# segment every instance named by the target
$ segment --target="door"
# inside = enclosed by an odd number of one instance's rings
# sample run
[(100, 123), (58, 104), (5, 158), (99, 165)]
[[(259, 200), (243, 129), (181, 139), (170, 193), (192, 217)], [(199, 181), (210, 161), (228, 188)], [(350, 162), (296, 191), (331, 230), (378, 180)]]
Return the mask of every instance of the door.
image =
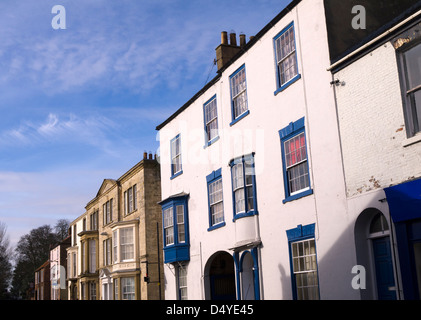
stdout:
[(394, 277), (392, 260), (390, 246), (390, 242), (389, 237), (383, 237), (372, 240), (374, 257), (376, 278), (378, 297), (379, 300), (396, 300), (396, 293)]
[(226, 252), (218, 252), (211, 257), (208, 261), (206, 269), (209, 277), (209, 291), (211, 300), (236, 300), (235, 270), (234, 272), (234, 260), (232, 256)]

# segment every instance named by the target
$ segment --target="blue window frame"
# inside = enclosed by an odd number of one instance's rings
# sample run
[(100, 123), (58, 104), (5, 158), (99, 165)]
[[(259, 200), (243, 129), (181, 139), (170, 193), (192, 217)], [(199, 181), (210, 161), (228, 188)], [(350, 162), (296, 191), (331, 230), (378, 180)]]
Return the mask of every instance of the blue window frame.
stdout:
[(216, 95), (215, 95), (207, 101), (203, 106), (204, 112), (204, 119), (205, 141), (205, 147), (210, 145), (219, 139), (218, 127), (218, 123), (217, 102)]
[(188, 195), (182, 195), (178, 196), (175, 196), (161, 202), (160, 203), (162, 208), (163, 232), (164, 262), (169, 263), (179, 261), (186, 261), (190, 260), (189, 251), (190, 244), (189, 241), (189, 234), (188, 211), (187, 201)]
[(208, 196), (209, 220), (209, 226), (208, 231), (209, 231), (225, 226), (224, 213), (223, 199), (223, 195), (222, 178), (221, 169), (218, 169), (206, 177), (207, 182)]
[(231, 126), (249, 114), (248, 105), (247, 93), (246, 74), (245, 65), (243, 65), (233, 73), (230, 77), (230, 87), (231, 101), (232, 121), (230, 124)]
[(258, 214), (256, 194), (256, 183), (254, 165), (254, 154), (250, 154), (234, 159), (230, 162), (232, 183), (233, 209), (234, 216), (233, 221), (240, 218)]
[(171, 179), (172, 179), (183, 173), (182, 169), (181, 148), (181, 141), (180, 134), (179, 134), (174, 138), (172, 139), (170, 143), (171, 163)]
[(275, 57), (277, 80), (277, 89), (274, 93), (275, 95), (279, 92), (284, 90), (290, 85), (296, 81), (301, 78), (298, 69), (298, 62), (297, 57), (295, 36), (294, 27), (294, 23), (292, 22), (285, 28), (273, 39), (274, 43)]
[(304, 117), (295, 122), (291, 122), (288, 126), (280, 130), (279, 133), (281, 141), (283, 172), (285, 195), (284, 203), (295, 200), (313, 193), (311, 188), (309, 171), (307, 150)]
[(318, 300), (320, 295), (319, 290), (318, 270), (315, 237), (315, 224), (311, 224), (305, 226), (299, 225), (295, 228), (286, 231), (288, 239), (289, 245), (290, 262), (293, 297), (294, 300)]

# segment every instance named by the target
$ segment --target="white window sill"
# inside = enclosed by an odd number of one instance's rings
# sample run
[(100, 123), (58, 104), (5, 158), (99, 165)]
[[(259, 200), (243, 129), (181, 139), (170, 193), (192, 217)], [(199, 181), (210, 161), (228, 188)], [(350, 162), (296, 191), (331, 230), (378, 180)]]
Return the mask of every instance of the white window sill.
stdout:
[(418, 133), (418, 134), (410, 138), (405, 139), (402, 143), (402, 146), (405, 147), (409, 146), (416, 143), (421, 142), (421, 133)]

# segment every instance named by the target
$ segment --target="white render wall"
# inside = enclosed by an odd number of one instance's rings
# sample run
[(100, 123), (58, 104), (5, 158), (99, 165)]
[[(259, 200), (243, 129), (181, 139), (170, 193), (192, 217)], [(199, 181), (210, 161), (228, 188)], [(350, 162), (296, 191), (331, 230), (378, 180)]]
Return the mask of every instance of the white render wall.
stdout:
[(397, 61), (395, 50), (392, 44), (388, 42), (334, 75), (345, 84), (337, 87), (338, 114), (340, 125), (347, 190), (348, 196), (352, 197), (362, 193), (395, 185), (417, 177), (421, 176), (421, 143), (410, 144), (412, 142), (421, 141), (421, 137), (407, 138), (403, 111), (401, 90), (399, 80)]
[[(321, 299), (359, 299), (359, 293), (351, 288), (351, 269), (356, 264), (352, 221), (347, 215), (345, 189), (333, 92), (330, 82), (332, 78), (327, 69), (329, 61), (323, 4), (323, 0), (304, 0), (264, 35), (261, 39), (222, 74), (221, 79), (160, 131), (160, 150), (162, 199), (181, 192), (190, 193), (188, 202), (190, 241), (190, 261), (187, 268), (188, 299), (204, 299), (203, 275), (206, 262), (217, 251), (229, 251), (238, 240), (245, 237), (261, 239), (262, 245), (259, 250), (261, 299), (292, 299), (288, 240), (285, 232), (300, 225), (317, 224), (315, 232)], [(278, 131), (305, 116), (311, 186), (315, 194), (283, 204), (284, 192), (281, 146)], [(228, 163), (232, 159), (255, 151), (255, 162), (258, 216), (243, 218), (233, 222), (231, 172)], [(273, 38), (294, 20), (299, 72), (302, 78), (275, 96), (276, 78)], [(208, 232), (208, 209), (206, 175), (222, 167), (225, 227)], [(230, 128), (231, 116), (229, 76), (245, 63), (249, 114)], [(203, 113), (203, 104), (216, 93), (217, 97), (218, 119), (220, 139), (204, 150)], [(170, 142), (178, 133), (181, 137), (183, 174), (170, 181)], [(165, 266), (165, 299), (176, 299), (176, 285), (173, 272)]]
[[(80, 241), (80, 237), (76, 235), (76, 245), (74, 245), (74, 225), (76, 225), (76, 232), (77, 234), (83, 231), (83, 218), (86, 217), (86, 212), (80, 216), (72, 222), (71, 222), (70, 226), (71, 232), (71, 238), (70, 247), (66, 249), (68, 253), (70, 248), (75, 248), (76, 246), (77, 258), (77, 264), (76, 269), (77, 267), (77, 272), (76, 276), (80, 276), (82, 268), (81, 250)], [(71, 297), (70, 286), (71, 282), (69, 279), (68, 284), (68, 297), (70, 298)], [(80, 299), (80, 288), (78, 285), (78, 299)], [(68, 274), (70, 274), (70, 270), (67, 270)], [(68, 277), (68, 275), (65, 276)], [(75, 251), (70, 251), (73, 252)]]

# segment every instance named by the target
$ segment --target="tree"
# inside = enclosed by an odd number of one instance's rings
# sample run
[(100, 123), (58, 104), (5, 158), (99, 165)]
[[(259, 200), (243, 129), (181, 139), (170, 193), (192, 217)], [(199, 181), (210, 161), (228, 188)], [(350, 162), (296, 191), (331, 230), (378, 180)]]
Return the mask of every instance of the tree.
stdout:
[(59, 242), (65, 239), (69, 234), (69, 230), (70, 224), (69, 220), (65, 219), (62, 219), (58, 220), (54, 228), (54, 230), (57, 236)]
[(27, 294), (30, 284), (34, 282), (35, 270), (48, 260), (51, 247), (55, 245), (62, 240), (60, 235), (53, 231), (52, 227), (48, 225), (44, 225), (42, 226), (31, 230), (29, 234), (22, 236), (19, 241), (15, 250), (16, 256), (16, 265), (12, 285), (13, 293), (25, 299), (31, 298)]
[(9, 239), (6, 233), (7, 229), (6, 225), (2, 222), (0, 222), (0, 299), (6, 299), (8, 295), (8, 289), (12, 276), (12, 266), (11, 262), (12, 258), (12, 251), (11, 251)]

